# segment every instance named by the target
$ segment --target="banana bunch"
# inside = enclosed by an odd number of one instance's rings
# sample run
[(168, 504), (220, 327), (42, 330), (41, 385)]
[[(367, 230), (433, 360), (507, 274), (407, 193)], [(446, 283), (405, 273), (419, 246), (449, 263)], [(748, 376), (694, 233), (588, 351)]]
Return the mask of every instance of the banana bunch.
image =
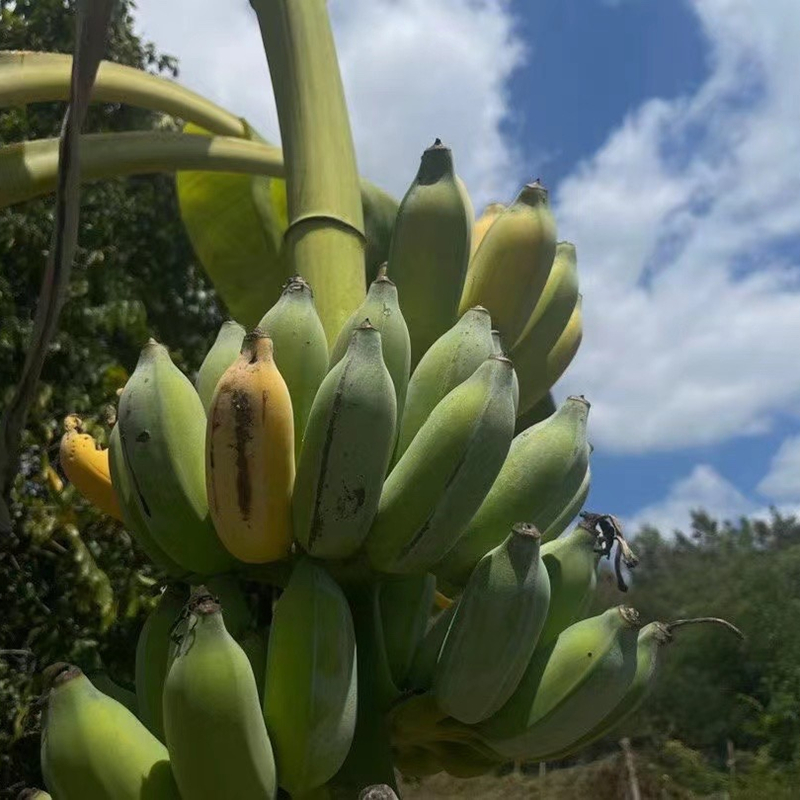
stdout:
[[(642, 627), (637, 612), (622, 604), (588, 618), (602, 559), (612, 560), (620, 592), (637, 561), (613, 515), (582, 513), (591, 485), (588, 400), (573, 395), (554, 407), (550, 390), (575, 355), (582, 336), (576, 248), (558, 241), (546, 189), (538, 182), (525, 186), (511, 204), (492, 204), (477, 221), (451, 151), (438, 140), (422, 154), (420, 167), (397, 213), (388, 259), (362, 297), (351, 302), (330, 348), (309, 282), (293, 276), (254, 330), (224, 322), (193, 383), (174, 365), (165, 346), (150, 340), (120, 395), (117, 417), (105, 451), (70, 417), (61, 446), (61, 468), (80, 493), (123, 523), (162, 573), (164, 588), (143, 626), (136, 649), (135, 696), (98, 675), (94, 686), (75, 668), (53, 667), (42, 741), (42, 762), (47, 787), (57, 798), (246, 798), (357, 796), (354, 787), (386, 777), (374, 765), (392, 761), (404, 774), (478, 776), (511, 759), (541, 759), (569, 753), (602, 735), (642, 700), (653, 680), (658, 651), (684, 621)], [(102, 748), (103, 738), (114, 736), (115, 748)]]

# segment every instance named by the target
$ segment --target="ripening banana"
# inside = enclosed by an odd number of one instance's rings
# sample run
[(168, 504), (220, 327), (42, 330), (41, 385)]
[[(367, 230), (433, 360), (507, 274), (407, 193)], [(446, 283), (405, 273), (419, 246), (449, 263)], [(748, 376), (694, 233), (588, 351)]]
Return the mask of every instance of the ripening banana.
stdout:
[(406, 576), (386, 576), (379, 584), (379, 601), (384, 644), (394, 684), (403, 689), (416, 652), (425, 634), (434, 599), (436, 583), (435, 578), (431, 573), (418, 575)]
[(332, 350), (330, 363), (332, 367), (344, 357), (350, 345), (352, 334), (364, 320), (367, 320), (380, 332), (383, 358), (392, 380), (395, 392), (397, 409), (397, 420), (402, 419), (410, 373), (410, 338), (407, 326), (399, 304), (397, 288), (387, 276), (386, 264), (380, 268), (376, 278), (369, 287), (365, 301), (351, 316), (342, 329)]
[(237, 641), (254, 624), (255, 620), (241, 582), (232, 574), (213, 576), (205, 582), (204, 586), (208, 593), (215, 597), (224, 611), (224, 620), (226, 629)]
[(61, 438), (59, 460), (63, 470), (69, 480), (85, 498), (101, 511), (119, 520), (123, 519), (118, 499), (112, 485), (109, 467), (109, 450), (102, 448), (92, 436), (83, 432), (82, 421), (76, 415), (70, 415), (64, 421), (65, 433)]
[(136, 504), (153, 539), (168, 556), (188, 571), (202, 575), (224, 572), (231, 566), (232, 560), (218, 539), (209, 514), (205, 480), (205, 452), (206, 416), (199, 397), (191, 383), (172, 362), (166, 349), (152, 339), (143, 349), (134, 372), (126, 384), (120, 398), (118, 420), (123, 453)]
[(397, 286), (411, 340), (411, 364), (413, 368), (432, 344), (455, 322), (468, 264), (473, 213), (467, 194), (454, 171), (452, 152), (438, 140), (422, 154), (419, 171), (401, 203), (397, 215), (388, 258), (389, 272)]
[(164, 738), (162, 699), (163, 688), (170, 661), (172, 646), (171, 633), (181, 615), (188, 596), (187, 588), (181, 584), (171, 584), (165, 589), (144, 624), (138, 638), (135, 659), (135, 684), (139, 718), (156, 737), (163, 742)]
[(472, 258), (480, 245), (489, 229), (506, 207), (503, 203), (494, 202), (487, 205), (480, 216), (475, 221), (472, 232), (470, 257)]
[(264, 316), (257, 327), (273, 340), (273, 356), (278, 369), (285, 381), (291, 397), (294, 422), (295, 458), (299, 458), (306, 426), (315, 395), (329, 368), (327, 339), (314, 303), (313, 291), (307, 282), (299, 276), (294, 276), (287, 282), (278, 301)]
[(123, 705), (136, 716), (139, 714), (137, 698), (134, 692), (118, 684), (103, 670), (97, 670), (85, 674), (95, 688)]
[(477, 307), (467, 311), (455, 325), (438, 339), (423, 356), (410, 379), (403, 416), (399, 424), (398, 440), (394, 456), (395, 461), (399, 460), (431, 413), (443, 398), (472, 375), (495, 350), (491, 334), (491, 319), (485, 308)]
[(436, 667), (440, 652), (457, 607), (457, 602), (442, 610), (429, 622), (424, 635), (414, 653), (408, 673), (406, 683), (410, 688), (419, 692), (427, 692), (432, 688)]
[(473, 571), (460, 599), (436, 665), (433, 688), (439, 706), (450, 716), (466, 724), (474, 724), (487, 718), (500, 709), (514, 692), (531, 658), (548, 614), (550, 599), (550, 584), (547, 571), (540, 557), (540, 534), (533, 526), (517, 522), (503, 543), (485, 555)]
[(435, 760), (448, 774), (461, 779), (467, 779), (481, 776), (493, 771), (503, 764), (504, 760), (488, 750), (470, 742), (454, 741), (433, 741), (425, 744)]
[[(493, 346), (493, 352), (498, 355), (508, 355), (504, 348), (500, 333), (500, 332), (496, 330), (491, 331)], [(513, 391), (515, 415), (517, 411), (519, 403), (519, 381), (515, 368), (513, 375)]]
[(542, 560), (550, 578), (551, 598), (547, 618), (539, 640), (539, 646), (544, 647), (554, 640), (567, 628), (585, 617), (595, 593), (600, 554), (596, 547), (598, 537), (593, 524), (583, 519), (568, 535), (542, 545)]
[(539, 353), (547, 354), (556, 342), (566, 326), (577, 302), (578, 294), (578, 275), (576, 249), (574, 244), (563, 241), (557, 243), (553, 265), (544, 289), (525, 326), (517, 341), (512, 344), (510, 358), (526, 363), (536, 363)]
[(219, 380), (209, 411), (206, 446), (206, 479), (209, 508), (219, 537), (227, 550), (239, 560), (249, 563), (266, 563), (286, 558), (291, 546), (291, 495), (295, 471), (292, 403), (287, 386), (275, 363), (271, 338), (257, 329), (245, 337), (240, 355)]
[(218, 800), (223, 797), (232, 800), (272, 800), (277, 793), (275, 764), (272, 748), (259, 702), (257, 684), (247, 655), (226, 629), (220, 605), (211, 596), (200, 593), (191, 599), (189, 623), (179, 645), (165, 682), (163, 697), (165, 734), (173, 772), (182, 797), (198, 800)]
[(591, 484), (591, 466), (587, 464), (585, 475), (573, 498), (565, 505), (562, 511), (546, 529), (543, 533), (543, 541), (549, 543), (561, 535), (579, 514), (583, 508), (589, 495)]
[(320, 387), (311, 410), (292, 496), (294, 535), (306, 551), (317, 557), (330, 558), (345, 558), (354, 554), (361, 546), (375, 517), (395, 438), (396, 404), (392, 380), (382, 356), (381, 333), (366, 320), (352, 333), (349, 347), (344, 357), (328, 374)]
[(241, 325), (231, 319), (222, 323), (215, 341), (200, 367), (195, 382), (195, 387), (207, 414), (217, 384), (221, 376), (238, 357), (246, 331)]
[(119, 425), (117, 424), (112, 429), (109, 439), (109, 465), (111, 478), (115, 493), (118, 499), (124, 524), (128, 532), (138, 543), (153, 563), (170, 577), (174, 579), (187, 577), (187, 570), (168, 556), (152, 536), (134, 495), (133, 484), (126, 465), (122, 448)]
[(662, 647), (672, 642), (675, 628), (684, 625), (711, 623), (723, 625), (741, 638), (741, 632), (724, 620), (713, 618), (700, 618), (679, 621), (677, 625), (673, 623), (653, 622), (645, 626), (639, 631), (637, 645), (636, 671), (622, 698), (613, 709), (595, 726), (565, 750), (547, 757), (547, 760), (556, 760), (567, 756), (584, 748), (607, 735), (623, 721), (637, 711), (652, 690), (658, 670)]
[(502, 356), (490, 355), (472, 376), (454, 389), (437, 405), (387, 478), (382, 492), (377, 516), (366, 541), (367, 553), (372, 566), (379, 571), (404, 574), (426, 572), (452, 548), (488, 492), (507, 455), (513, 433), (514, 421), (511, 362)]
[(513, 203), (499, 215), (487, 232), (472, 259), (460, 303), (461, 312), (475, 305), (485, 306), (492, 316), (494, 324), (506, 342), (515, 343), (525, 327), (546, 285), (553, 263), (556, 246), (556, 224), (549, 207), (547, 190), (538, 181), (524, 186)]
[(264, 709), (267, 728), (274, 747), (280, 785), (292, 795), (300, 795), (324, 784), (339, 770), (350, 748), (355, 726), (357, 673), (355, 633), (348, 603), (342, 591), (326, 571), (306, 558), (296, 563), (286, 588), (275, 604), (268, 648)]
[(570, 626), (551, 644), (535, 653), (518, 688), (500, 711), (477, 727), (477, 732), (490, 747), (505, 758), (537, 760), (545, 754), (565, 748), (587, 733), (614, 708), (624, 695), (634, 676), (637, 664), (637, 636), (640, 625), (638, 612), (628, 607), (619, 606)]
[(50, 684), (41, 732), (41, 767), (46, 787), (58, 800), (181, 800), (172, 774), (167, 750), (126, 707), (96, 689), (79, 669), (65, 664), (56, 664), (46, 670), (46, 678)]
[(25, 788), (17, 795), (16, 800), (52, 800), (52, 796), (48, 793), (42, 790), (34, 788)]
[(546, 530), (557, 517), (582, 483), (588, 465), (588, 449), (586, 441), (586, 427), (589, 405), (582, 397), (569, 397), (554, 416), (515, 437), (502, 468), (488, 494), (455, 546), (433, 570), (437, 577), (452, 585), (463, 587), (483, 554), (501, 543), (514, 523), (525, 519), (541, 530)]
[(515, 363), (518, 371), (520, 387), (519, 415), (524, 414), (542, 400), (556, 383), (572, 361), (578, 350), (582, 340), (583, 323), (582, 318), (582, 298), (579, 294), (576, 304), (564, 330), (550, 350), (545, 353), (537, 353), (535, 358), (530, 350), (517, 353)]
[(431, 750), (423, 746), (410, 744), (393, 747), (393, 764), (407, 778), (420, 778), (433, 775), (442, 772), (443, 768)]

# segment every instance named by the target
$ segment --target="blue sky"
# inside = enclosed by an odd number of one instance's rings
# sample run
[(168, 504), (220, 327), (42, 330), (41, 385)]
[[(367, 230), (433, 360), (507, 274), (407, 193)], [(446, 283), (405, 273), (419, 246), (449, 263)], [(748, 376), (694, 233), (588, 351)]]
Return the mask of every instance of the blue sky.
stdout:
[[(412, 0), (331, 0), (330, 6), (361, 171), (399, 195), (413, 177), (421, 150), (437, 135), (448, 143), (478, 209), (489, 201), (511, 199), (521, 183), (539, 175), (549, 187), (561, 237), (576, 242), (584, 301), (585, 343), (556, 394), (584, 393), (591, 402), (590, 435), (595, 447), (590, 508), (620, 514), (632, 527), (650, 521), (667, 529), (686, 525), (690, 508), (703, 506), (719, 517), (763, 514), (771, 503), (789, 512), (800, 509), (800, 138), (800, 4), (795, 0)], [(182, 61), (181, 81), (245, 116), (271, 139), (279, 138), (260, 41), (247, 0), (235, 5), (206, 0), (138, 0), (140, 30)], [(198, 27), (198, 36), (185, 37), (184, 21), (190, 12)]]

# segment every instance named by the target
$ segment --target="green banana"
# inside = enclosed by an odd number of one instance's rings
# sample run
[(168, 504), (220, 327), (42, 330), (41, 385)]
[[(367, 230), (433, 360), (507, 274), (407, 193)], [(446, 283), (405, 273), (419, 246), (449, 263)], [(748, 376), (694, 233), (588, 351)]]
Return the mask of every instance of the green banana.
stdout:
[(415, 654), (424, 636), (434, 600), (436, 581), (432, 574), (426, 573), (421, 575), (403, 576), (387, 576), (379, 583), (379, 602), (385, 650), (394, 684), (400, 688), (404, 687)]
[(267, 659), (264, 713), (270, 737), (274, 745), (280, 785), (292, 795), (305, 793), (327, 782), (340, 768), (350, 748), (355, 725), (357, 672), (355, 635), (350, 610), (344, 594), (326, 571), (307, 559), (301, 559), (295, 566), (286, 588), (274, 607)]
[(388, 256), (389, 272), (397, 286), (411, 338), (411, 363), (413, 368), (429, 348), (456, 320), (469, 257), (473, 212), (465, 190), (456, 177), (451, 151), (437, 139), (434, 145), (424, 151), (417, 175), (400, 204)]
[(487, 307), (497, 328), (507, 343), (515, 343), (524, 329), (544, 290), (553, 264), (556, 248), (556, 224), (549, 207), (547, 190), (538, 181), (523, 187), (514, 202), (495, 219), (472, 258), (460, 305), (460, 311), (478, 304)]
[(586, 444), (586, 427), (589, 405), (582, 397), (569, 397), (554, 416), (516, 436), (513, 441), (504, 464), (491, 489), (455, 546), (433, 570), (437, 577), (452, 585), (463, 586), (482, 555), (502, 542), (511, 526), (519, 520), (527, 520), (541, 531), (547, 530), (582, 483), (588, 465), (588, 450)]
[(152, 562), (172, 579), (187, 577), (187, 571), (167, 555), (152, 536), (135, 498), (131, 479), (124, 461), (119, 427), (117, 423), (112, 429), (109, 439), (109, 466), (113, 489), (118, 499), (126, 529), (141, 547)]
[(477, 307), (467, 311), (455, 325), (438, 339), (424, 355), (410, 378), (404, 411), (400, 424), (397, 445), (394, 456), (395, 463), (401, 457), (434, 409), (446, 395), (470, 377), (494, 351), (491, 333), (491, 318), (485, 308)]
[[(508, 355), (504, 348), (501, 336), (499, 330), (492, 330), (491, 333), (493, 345), (493, 353), (500, 355)], [(513, 391), (515, 416), (517, 412), (519, 403), (519, 380), (515, 369), (513, 373)]]
[(103, 670), (96, 670), (85, 674), (95, 688), (123, 705), (135, 715), (139, 714), (137, 697), (134, 692), (118, 684)]
[(254, 623), (254, 616), (252, 612), (246, 595), (240, 582), (235, 576), (229, 574), (211, 577), (206, 581), (205, 586), (209, 593), (215, 596), (223, 610), (226, 630), (236, 639), (242, 636)]
[(570, 626), (551, 644), (535, 653), (519, 686), (503, 708), (475, 729), (484, 742), (504, 758), (537, 760), (541, 756), (567, 747), (589, 731), (618, 704), (633, 679), (637, 664), (637, 636), (640, 625), (638, 613), (629, 607), (619, 606)]
[(313, 291), (307, 282), (299, 276), (294, 276), (286, 283), (278, 301), (264, 316), (258, 326), (273, 342), (274, 360), (289, 390), (292, 402), (295, 440), (295, 458), (299, 458), (307, 422), (316, 393), (329, 368), (327, 338), (314, 304)]
[(168, 586), (162, 594), (144, 624), (138, 638), (135, 659), (135, 683), (139, 717), (151, 732), (163, 742), (164, 736), (162, 698), (163, 688), (169, 665), (172, 646), (171, 635), (173, 629), (180, 617), (187, 599), (187, 590), (185, 586), (179, 584)]
[(455, 543), (488, 492), (506, 457), (513, 433), (514, 417), (512, 390), (512, 364), (502, 356), (491, 355), (470, 378), (458, 386), (437, 405), (386, 480), (382, 491), (377, 515), (366, 541), (367, 554), (373, 567), (380, 571), (405, 574), (428, 571)]
[(566, 749), (548, 756), (546, 760), (559, 760), (579, 751), (608, 734), (638, 709), (652, 690), (658, 670), (662, 646), (672, 643), (674, 629), (683, 625), (702, 624), (718, 624), (730, 630), (741, 639), (743, 635), (737, 628), (724, 620), (716, 618), (699, 618), (678, 621), (671, 623), (652, 622), (641, 629), (638, 635), (636, 669), (634, 676), (623, 697), (610, 713), (599, 722), (595, 727)]
[(317, 557), (344, 558), (352, 555), (361, 546), (375, 516), (394, 441), (396, 421), (396, 401), (391, 377), (383, 360), (380, 333), (367, 320), (354, 331), (346, 356), (325, 376), (312, 406), (293, 490), (292, 509), (295, 537), (309, 553)]
[(272, 799), (277, 794), (275, 764), (270, 741), (260, 707), (256, 680), (246, 654), (226, 629), (219, 604), (209, 595), (201, 591), (194, 595), (187, 606), (188, 624), (167, 675), (163, 696), (165, 734), (174, 776), (183, 797), (213, 800), (224, 797), (231, 800)]
[(583, 479), (574, 496), (564, 507), (562, 511), (546, 529), (543, 533), (543, 540), (548, 543), (554, 540), (562, 534), (573, 520), (576, 518), (584, 506), (588, 497), (591, 486), (591, 466), (587, 463), (586, 471)]
[(432, 688), (436, 666), (440, 652), (454, 615), (458, 604), (454, 602), (452, 606), (441, 611), (429, 622), (425, 633), (414, 653), (406, 680), (406, 684), (418, 692), (426, 692)]
[(41, 744), (41, 767), (45, 783), (49, 791), (59, 800), (181, 800), (171, 770), (167, 750), (126, 707), (96, 689), (79, 669), (65, 664), (56, 664), (45, 670), (45, 677), (50, 686), (42, 725)]
[(151, 339), (142, 351), (136, 369), (126, 384), (119, 401), (119, 427), (124, 459), (132, 482), (136, 504), (153, 538), (169, 557), (189, 571), (203, 575), (227, 571), (233, 560), (218, 539), (210, 519), (206, 494), (205, 465), (206, 416), (199, 397), (189, 381), (173, 364), (166, 349)]
[(222, 323), (215, 341), (200, 367), (195, 382), (195, 387), (200, 398), (204, 409), (207, 415), (217, 383), (224, 373), (238, 357), (246, 331), (240, 324), (231, 319)]
[(598, 545), (598, 536), (590, 516), (580, 522), (568, 535), (547, 543), (542, 548), (542, 561), (549, 575), (551, 590), (551, 600), (546, 622), (539, 638), (540, 647), (546, 646), (571, 625), (585, 617), (595, 593), (597, 578), (597, 569), (601, 555)]
[(333, 347), (330, 362), (331, 368), (346, 355), (354, 331), (366, 319), (380, 332), (383, 358), (393, 382), (397, 407), (397, 421), (402, 419), (410, 373), (410, 335), (398, 301), (397, 286), (387, 277), (385, 264), (380, 269), (376, 278), (369, 287), (365, 300), (344, 325)]
[(238, 640), (250, 663), (257, 685), (260, 704), (263, 708), (264, 691), (269, 633), (269, 626), (261, 630), (255, 629), (245, 632)]
[(533, 526), (517, 522), (505, 541), (482, 558), (471, 575), (459, 602), (436, 665), (433, 688), (438, 704), (449, 716), (466, 724), (475, 724), (487, 718), (500, 709), (514, 692), (531, 658), (548, 614), (551, 590), (547, 571), (540, 557), (540, 534)]
[(511, 348), (512, 353), (510, 357), (533, 362), (537, 360), (535, 355), (530, 357), (525, 355), (528, 349), (545, 354), (550, 351), (565, 328), (577, 302), (579, 285), (578, 276), (576, 248), (571, 242), (563, 241), (557, 243), (553, 265), (543, 291), (531, 314), (523, 331)]
[(581, 344), (583, 332), (582, 298), (580, 294), (567, 324), (553, 346), (547, 351), (539, 351), (532, 348), (518, 351), (515, 356), (520, 383), (520, 395), (519, 414), (522, 416), (538, 405), (557, 382), (574, 358)]

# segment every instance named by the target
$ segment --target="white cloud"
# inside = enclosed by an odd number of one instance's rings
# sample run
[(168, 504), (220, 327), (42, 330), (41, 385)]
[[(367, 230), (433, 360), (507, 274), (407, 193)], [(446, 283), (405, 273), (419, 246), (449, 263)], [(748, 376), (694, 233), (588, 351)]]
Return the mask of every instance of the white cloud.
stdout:
[(691, 529), (691, 511), (696, 510), (703, 510), (713, 518), (724, 520), (735, 520), (742, 516), (751, 515), (758, 510), (756, 505), (749, 500), (734, 486), (710, 466), (701, 464), (696, 466), (689, 475), (675, 482), (670, 488), (664, 499), (642, 509), (624, 523), (630, 532), (636, 532), (644, 525), (651, 525), (659, 529), (663, 535), (669, 535), (678, 529), (687, 534)]
[[(512, 192), (521, 178), (512, 171), (515, 149), (499, 129), (511, 114), (506, 86), (509, 77), (525, 55), (506, 0), (332, 0), (330, 10), (352, 122), (361, 172), (401, 197), (414, 176), (422, 150), (438, 136), (453, 149), (457, 167), (478, 206)], [(138, 29), (161, 49), (180, 58), (181, 82), (250, 120), (268, 138), (278, 141), (277, 118), (257, 21), (246, 0), (234, 3), (211, 0), (138, 0)]]
[(715, 442), (769, 430), (774, 414), (800, 403), (800, 365), (795, 354), (800, 335), (800, 54), (800, 5), (794, 0), (695, 0), (694, 7), (709, 41), (712, 57), (710, 76), (695, 95), (668, 101), (652, 98), (629, 116), (592, 158), (580, 165), (558, 188), (555, 199), (560, 236), (577, 242), (584, 297), (585, 334), (581, 352), (564, 382), (564, 390), (585, 393), (593, 403), (592, 438), (608, 450), (633, 452)]
[(758, 491), (765, 496), (776, 499), (800, 501), (800, 435), (785, 440), (772, 460), (768, 473), (758, 485)]

